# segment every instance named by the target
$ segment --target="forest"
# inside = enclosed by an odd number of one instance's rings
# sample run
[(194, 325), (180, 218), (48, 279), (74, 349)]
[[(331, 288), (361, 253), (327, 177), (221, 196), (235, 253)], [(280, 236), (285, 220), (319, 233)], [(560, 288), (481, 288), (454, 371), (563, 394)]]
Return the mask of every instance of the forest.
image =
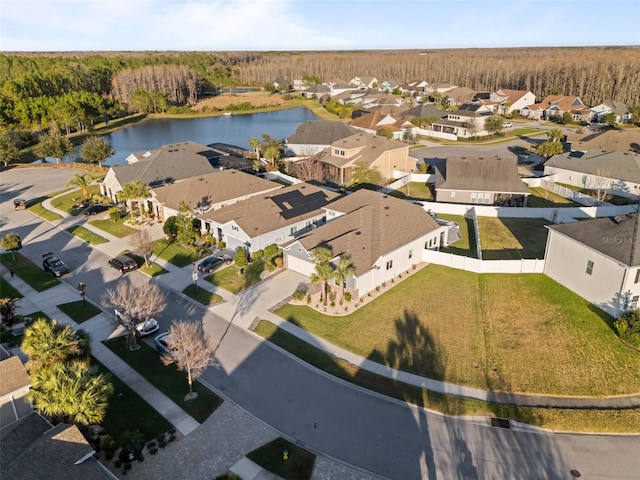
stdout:
[(584, 103), (593, 106), (608, 100), (616, 100), (631, 106), (640, 105), (640, 47), (565, 47), (559, 48), (465, 49), (381, 51), (263, 52), (122, 52), (8, 53), (0, 55), (0, 129), (46, 130), (54, 121), (64, 133), (87, 131), (96, 122), (116, 118), (130, 112), (163, 112), (173, 108), (193, 105), (201, 96), (213, 94), (218, 87), (243, 86), (262, 86), (277, 77), (348, 81), (355, 76), (374, 76), (380, 80), (406, 81), (419, 79), (431, 82), (448, 82), (476, 90), (489, 92), (502, 88), (530, 90), (540, 99), (551, 92), (579, 96)]

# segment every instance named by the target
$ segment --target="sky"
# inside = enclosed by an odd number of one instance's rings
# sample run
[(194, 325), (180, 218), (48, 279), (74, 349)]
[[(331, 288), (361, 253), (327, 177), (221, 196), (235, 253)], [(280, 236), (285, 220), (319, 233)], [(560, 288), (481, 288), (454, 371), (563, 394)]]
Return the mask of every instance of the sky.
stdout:
[(219, 51), (416, 49), (547, 46), (640, 45), (640, 0), (496, 0), (489, 1), (429, 0), (0, 0), (0, 51), (138, 51), (142, 50)]

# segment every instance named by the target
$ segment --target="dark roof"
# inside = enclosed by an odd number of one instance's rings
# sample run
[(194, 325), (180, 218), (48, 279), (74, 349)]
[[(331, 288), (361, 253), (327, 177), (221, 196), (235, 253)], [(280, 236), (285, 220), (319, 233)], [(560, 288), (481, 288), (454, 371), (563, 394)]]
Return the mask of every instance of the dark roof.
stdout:
[(294, 144), (325, 145), (330, 145), (336, 141), (354, 134), (359, 133), (358, 129), (339, 121), (327, 121), (321, 120), (319, 121), (307, 121), (298, 126), (293, 134), (287, 138), (287, 143)]
[(200, 218), (223, 224), (234, 220), (246, 234), (253, 237), (287, 226), (307, 218), (311, 218), (323, 212), (323, 208), (340, 194), (306, 183), (301, 183), (282, 188), (274, 192), (255, 196), (218, 210), (213, 211), (203, 214)]
[(552, 167), (600, 176), (608, 178), (640, 183), (640, 154), (632, 152), (608, 152), (600, 150), (589, 150), (585, 152), (579, 151), (574, 151), (562, 154), (554, 155), (545, 163), (545, 167)]
[(389, 253), (440, 227), (427, 212), (419, 206), (382, 193), (361, 189), (356, 192), (331, 203), (327, 209), (346, 213), (297, 239), (308, 252), (321, 245), (328, 246), (335, 256), (349, 255), (358, 276), (370, 270), (379, 257)]
[(0, 397), (3, 396), (30, 385), (30, 378), (25, 368), (18, 356), (14, 356), (0, 362), (0, 377), (2, 380), (0, 383)]
[(329, 93), (330, 91), (330, 87), (326, 85), (322, 84), (316, 84), (302, 91), (305, 93), (316, 93), (314, 94), (323, 93)]
[(409, 116), (421, 118), (434, 117), (442, 118), (446, 116), (448, 112), (439, 109), (433, 105), (428, 105), (420, 104), (402, 113), (403, 118)]
[(150, 151), (148, 155), (139, 161), (128, 165), (116, 165), (112, 168), (120, 185), (139, 180), (150, 186), (158, 185), (212, 172), (215, 164), (224, 153), (193, 142), (180, 143), (165, 145), (157, 149)]
[(487, 192), (504, 193), (531, 194), (518, 175), (516, 158), (480, 158), (448, 157), (443, 169), (437, 170), (436, 177), (436, 190), (445, 190)]
[[(2, 469), (2, 480), (64, 480), (109, 479), (113, 478), (101, 467), (92, 455), (94, 451), (75, 425), (59, 424), (40, 435), (29, 444)], [(5, 441), (11, 441), (11, 437), (20, 433), (20, 428), (16, 428), (3, 442), (3, 450)]]
[(480, 104), (473, 104), (467, 103), (460, 106), (457, 110), (453, 112), (449, 112), (450, 115), (454, 115), (470, 117), (474, 117), (491, 116), (492, 112), (486, 110), (485, 106)]
[(277, 189), (282, 187), (280, 184), (246, 173), (232, 169), (228, 169), (194, 177), (166, 185), (154, 188), (153, 192), (160, 203), (170, 208), (178, 210), (182, 200), (193, 209), (198, 208), (205, 208), (210, 205), (240, 198), (246, 196)]
[(557, 225), (548, 225), (547, 228), (576, 241), (630, 267), (640, 266), (640, 247), (632, 251), (632, 245), (639, 242), (633, 239), (633, 234), (636, 221), (640, 221), (638, 214), (630, 214), (615, 218), (619, 221), (609, 218), (601, 218)]

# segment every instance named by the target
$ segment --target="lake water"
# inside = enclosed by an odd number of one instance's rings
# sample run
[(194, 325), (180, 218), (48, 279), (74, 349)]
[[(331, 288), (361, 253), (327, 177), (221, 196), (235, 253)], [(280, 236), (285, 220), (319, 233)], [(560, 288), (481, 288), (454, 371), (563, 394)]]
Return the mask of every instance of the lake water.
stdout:
[(149, 120), (104, 136), (117, 153), (106, 161), (104, 165), (124, 164), (127, 156), (134, 152), (143, 152), (166, 144), (191, 141), (205, 145), (217, 142), (226, 143), (249, 149), (248, 140), (252, 137), (260, 138), (264, 132), (277, 139), (284, 139), (293, 133), (299, 124), (319, 118), (305, 107), (271, 112), (225, 116), (176, 119), (157, 119)]

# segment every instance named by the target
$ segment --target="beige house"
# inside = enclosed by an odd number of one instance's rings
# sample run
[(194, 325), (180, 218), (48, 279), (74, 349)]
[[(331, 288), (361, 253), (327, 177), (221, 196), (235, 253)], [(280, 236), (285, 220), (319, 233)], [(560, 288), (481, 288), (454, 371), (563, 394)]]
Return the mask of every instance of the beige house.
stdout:
[(531, 193), (519, 177), (516, 158), (484, 158), (448, 157), (445, 163), (436, 167), (436, 179), (435, 186), (437, 202), (513, 206), (526, 206), (528, 197)]
[(448, 113), (446, 117), (437, 121), (432, 124), (431, 129), (434, 133), (440, 133), (454, 135), (455, 137), (468, 138), (487, 135), (489, 134), (485, 127), (486, 119), (490, 117), (493, 113), (492, 109), (486, 105), (476, 104), (463, 104), (458, 110)]
[(326, 179), (331, 182), (340, 185), (346, 184), (350, 182), (357, 163), (363, 163), (369, 168), (377, 168), (385, 178), (393, 178), (394, 170), (402, 171), (408, 173), (414, 171), (416, 164), (416, 159), (409, 156), (409, 145), (385, 137), (364, 133), (359, 133), (334, 142), (329, 148), (318, 154), (316, 158), (326, 166)]
[(514, 112), (518, 112), (527, 106), (535, 104), (536, 97), (531, 91), (525, 90), (500, 89), (491, 93), (488, 101), (483, 101), (484, 104), (492, 106), (495, 113), (499, 114), (508, 115)]
[(363, 189), (333, 202), (325, 207), (327, 223), (291, 241), (283, 247), (285, 265), (289, 269), (311, 277), (315, 271), (313, 252), (319, 246), (328, 247), (334, 255), (332, 262), (337, 262), (341, 256), (349, 256), (356, 273), (346, 279), (345, 286), (358, 298), (421, 262), (423, 250), (440, 248), (446, 237), (445, 230), (421, 206), (377, 192)]
[[(170, 184), (151, 189), (151, 207), (159, 221), (178, 214), (182, 202), (188, 205), (198, 219), (204, 213), (225, 207), (254, 196), (268, 193), (280, 189), (281, 185), (254, 175), (231, 169), (227, 169), (193, 177)], [(203, 231), (207, 230), (207, 222), (202, 222)]]
[(521, 109), (520, 114), (526, 117), (538, 120), (543, 119), (553, 119), (557, 117), (561, 117), (566, 113), (570, 113), (574, 121), (587, 121), (591, 118), (592, 112), (577, 96), (551, 95), (547, 95), (540, 103), (528, 105)]
[(545, 274), (613, 316), (618, 317), (626, 311), (640, 308), (640, 248), (635, 248), (639, 240), (637, 224), (640, 219), (636, 214), (610, 218), (602, 218), (565, 224), (547, 226), (549, 231), (545, 253)]

